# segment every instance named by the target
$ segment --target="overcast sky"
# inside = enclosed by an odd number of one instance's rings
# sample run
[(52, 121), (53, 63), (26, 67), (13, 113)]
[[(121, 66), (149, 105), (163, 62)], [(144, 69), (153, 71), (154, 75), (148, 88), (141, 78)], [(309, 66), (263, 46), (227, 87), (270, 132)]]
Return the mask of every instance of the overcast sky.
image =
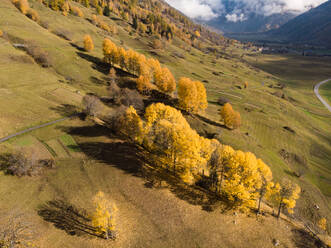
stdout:
[(256, 13), (261, 14), (267, 16), (285, 11), (290, 11), (303, 12), (307, 10), (309, 5), (315, 7), (328, 0), (230, 0), (232, 2), (235, 2), (238, 7), (234, 11), (230, 13), (224, 13), (223, 2), (228, 1), (228, 0), (166, 0), (169, 4), (176, 8), (188, 16), (192, 18), (196, 18), (204, 20), (208, 20), (212, 19), (221, 15), (225, 15), (228, 20), (234, 22), (241, 21), (245, 20), (248, 13)]

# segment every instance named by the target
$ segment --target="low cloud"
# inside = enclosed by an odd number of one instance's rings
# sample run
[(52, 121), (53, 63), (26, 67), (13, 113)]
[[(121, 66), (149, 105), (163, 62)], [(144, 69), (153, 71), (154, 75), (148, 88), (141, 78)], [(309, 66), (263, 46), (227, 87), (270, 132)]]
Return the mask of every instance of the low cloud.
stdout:
[(247, 19), (243, 13), (242, 13), (238, 15), (236, 14), (228, 14), (225, 16), (227, 20), (227, 21), (232, 22), (241, 22)]
[[(302, 13), (312, 7), (315, 7), (328, 0), (165, 0), (171, 5), (179, 10), (188, 16), (192, 18), (208, 21), (219, 16), (225, 15), (227, 20), (233, 22), (244, 21), (248, 15), (252, 13), (266, 16), (286, 12)], [(232, 6), (227, 9), (223, 6)]]

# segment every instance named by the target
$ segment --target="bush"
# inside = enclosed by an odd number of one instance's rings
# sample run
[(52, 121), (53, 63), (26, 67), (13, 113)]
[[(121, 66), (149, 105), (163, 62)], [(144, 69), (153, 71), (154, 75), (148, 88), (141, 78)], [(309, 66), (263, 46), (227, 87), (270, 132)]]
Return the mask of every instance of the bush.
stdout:
[(58, 30), (54, 30), (53, 33), (58, 36), (68, 41), (69, 41), (73, 40), (70, 38), (72, 35), (72, 33), (66, 30), (62, 29), (56, 29)]
[(39, 46), (32, 44), (28, 44), (26, 50), (29, 55), (34, 58), (35, 62), (42, 66), (43, 67), (48, 68), (46, 67), (51, 67), (52, 64), (49, 56), (47, 52), (43, 51)]
[(80, 8), (74, 6), (70, 6), (70, 7), (72, 14), (73, 14), (79, 17), (84, 17), (84, 15)]
[(82, 102), (84, 113), (90, 116), (96, 117), (100, 112), (102, 112), (104, 106), (103, 105), (99, 98), (96, 96), (91, 94), (87, 94), (89, 95), (84, 96)]
[(29, 9), (26, 14), (27, 17), (36, 22), (39, 22), (40, 18), (38, 12), (32, 9)]
[(8, 167), (6, 168), (6, 172), (12, 175), (19, 176), (19, 177), (27, 175), (31, 176), (39, 174), (41, 170), (41, 167), (35, 155), (33, 155), (29, 157), (22, 152), (17, 152), (19, 153), (15, 153), (8, 155), (7, 159)]
[(144, 108), (144, 104), (142, 96), (137, 92), (139, 91), (128, 89), (129, 88), (125, 88), (121, 90), (121, 104), (125, 106), (132, 106), (139, 112), (141, 112)]
[(27, 0), (12, 0), (12, 2), (18, 10), (24, 14), (26, 14), (29, 9), (30, 9), (29, 4)]
[(153, 48), (158, 50), (163, 49), (164, 46), (163, 45), (162, 41), (158, 39), (154, 39), (156, 40), (153, 40), (152, 46)]

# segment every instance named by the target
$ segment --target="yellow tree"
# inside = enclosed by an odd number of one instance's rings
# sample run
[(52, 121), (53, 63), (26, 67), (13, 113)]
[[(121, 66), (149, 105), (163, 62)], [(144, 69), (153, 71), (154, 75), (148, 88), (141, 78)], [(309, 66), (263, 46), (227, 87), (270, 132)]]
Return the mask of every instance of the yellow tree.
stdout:
[(293, 213), (293, 208), (294, 208), (296, 204), (296, 200), (299, 199), (300, 195), (301, 189), (297, 184), (295, 184), (288, 179), (284, 179), (281, 184), (278, 183), (270, 185), (270, 189), (268, 193), (267, 192), (267, 197), (272, 200), (278, 205), (278, 209), (277, 218), (279, 218), (282, 209), (287, 209), (289, 213)]
[(213, 152), (209, 161), (210, 172), (210, 176), (212, 184), (212, 188), (215, 189), (216, 194), (217, 193), (221, 193), (223, 182), (223, 181), (228, 164), (229, 166), (229, 161), (235, 152), (232, 147), (219, 144)]
[(144, 136), (144, 129), (143, 122), (140, 117), (137, 113), (133, 106), (129, 106), (131, 107), (127, 108), (123, 116), (120, 117), (119, 124), (120, 130), (118, 131), (128, 139), (135, 143), (141, 144), (143, 140)]
[(234, 129), (238, 128), (241, 124), (241, 120), (240, 113), (233, 110), (232, 106), (230, 103), (226, 103), (221, 109), (220, 113), (221, 117), (221, 121), (222, 119), (226, 127), (233, 129)]
[(189, 78), (183, 78), (185, 77), (181, 78), (180, 79), (178, 83), (178, 90), (179, 106), (185, 110), (189, 112), (197, 112), (197, 105), (196, 100), (198, 95), (197, 90), (193, 83)]
[(110, 40), (106, 38), (105, 38), (103, 43), (103, 47), (104, 61), (112, 66), (118, 62), (119, 55), (118, 54), (118, 49), (116, 45)]
[(155, 83), (158, 88), (162, 91), (166, 93), (171, 93), (175, 91), (176, 87), (176, 81), (174, 77), (168, 68), (161, 68), (156, 70), (154, 75), (155, 79)]
[(205, 87), (203, 83), (199, 81), (196, 81), (195, 83), (197, 90), (197, 96), (198, 108), (200, 111), (204, 111), (208, 106), (207, 97), (207, 95)]
[(193, 82), (191, 79), (187, 78), (181, 78), (179, 81), (178, 86), (178, 90), (179, 106), (189, 112), (196, 113), (197, 113), (206, 109), (208, 105), (207, 102), (207, 98), (206, 91), (204, 85), (200, 82), (199, 81)]
[(178, 173), (185, 183), (193, 183), (194, 175), (200, 170), (200, 165), (206, 163), (206, 157), (202, 149), (202, 144), (200, 136), (193, 130), (191, 128), (184, 117), (182, 116), (181, 112), (169, 106), (159, 103), (148, 106), (145, 114), (146, 124), (146, 132), (144, 145), (152, 152), (158, 155), (156, 162), (169, 169), (172, 168), (174, 173)]
[(225, 125), (230, 128), (233, 124), (234, 120), (233, 112), (234, 113), (232, 106), (230, 103), (227, 103), (222, 107), (220, 112), (221, 118), (224, 122)]
[(272, 172), (268, 166), (260, 159), (258, 159), (257, 162), (258, 170), (260, 174), (261, 180), (261, 186), (259, 191), (259, 195), (258, 206), (257, 212), (260, 213), (261, 205), (263, 198), (267, 192), (268, 189), (273, 177), (272, 176)]
[(150, 79), (147, 77), (142, 75), (140, 76), (136, 79), (136, 82), (138, 91), (142, 93), (147, 92), (149, 92), (152, 88), (152, 84), (150, 83)]
[(224, 182), (223, 191), (232, 205), (233, 207), (243, 209), (251, 208), (256, 206), (256, 201), (258, 197), (258, 190), (261, 185), (260, 180), (260, 176), (258, 171), (257, 160), (254, 154), (249, 152), (245, 153), (241, 151), (236, 151), (231, 157), (228, 162), (227, 168), (225, 174)]
[(103, 192), (99, 191), (95, 196), (93, 200), (95, 207), (94, 211), (91, 217), (93, 227), (96, 228), (96, 232), (100, 235), (102, 235), (107, 239), (111, 238), (115, 239), (116, 237), (116, 229), (115, 217), (117, 210), (116, 205), (112, 203), (112, 202), (108, 200)]
[(85, 35), (84, 40), (84, 47), (85, 51), (90, 52), (94, 49), (94, 46), (93, 41), (90, 35)]
[(127, 53), (124, 48), (123, 49), (122, 47), (118, 49), (119, 63), (120, 68), (123, 70), (128, 70), (128, 58)]

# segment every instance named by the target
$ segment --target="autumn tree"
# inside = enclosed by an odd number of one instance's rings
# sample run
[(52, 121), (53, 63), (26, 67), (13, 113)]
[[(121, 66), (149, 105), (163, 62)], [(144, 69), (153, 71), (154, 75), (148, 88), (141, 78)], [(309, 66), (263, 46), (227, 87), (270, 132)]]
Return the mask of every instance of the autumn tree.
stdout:
[(248, 84), (247, 80), (244, 84), (244, 87), (245, 89), (248, 88)]
[(221, 193), (223, 182), (225, 175), (225, 173), (229, 164), (229, 162), (235, 152), (232, 147), (223, 145), (218, 145), (214, 151), (213, 152), (209, 161), (210, 175), (211, 180), (212, 184), (211, 187), (216, 190), (214, 191), (217, 193)]
[(90, 35), (85, 35), (84, 40), (84, 47), (85, 51), (90, 52), (94, 49), (94, 46), (93, 41)]
[(198, 106), (196, 107), (200, 110), (198, 111), (203, 111), (208, 107), (207, 96), (206, 90), (205, 87), (202, 82), (196, 80), (195, 85), (197, 89), (197, 102)]
[(221, 121), (222, 119), (226, 127), (233, 129), (235, 129), (239, 127), (241, 123), (241, 120), (240, 113), (233, 110), (232, 106), (230, 103), (226, 103), (221, 109), (220, 113), (221, 117)]
[(137, 113), (133, 106), (128, 107), (125, 112), (120, 118), (118, 124), (119, 122), (119, 132), (132, 142), (135, 143), (141, 144), (143, 140), (144, 136), (144, 127), (143, 122), (140, 117)]
[(258, 171), (257, 160), (254, 154), (248, 152), (236, 151), (232, 156), (228, 162), (227, 169), (225, 175), (224, 182), (223, 191), (234, 208), (238, 208), (243, 209), (251, 208), (256, 206), (256, 201), (258, 197), (258, 191), (261, 184), (261, 179)]
[(269, 188), (270, 184), (272, 180), (272, 171), (271, 171), (269, 166), (268, 166), (260, 159), (257, 160), (258, 171), (260, 175), (261, 179), (261, 183), (259, 191), (259, 196), (257, 213), (260, 213), (261, 205), (261, 203), (263, 199)]
[(103, 47), (104, 61), (108, 63), (112, 66), (118, 62), (118, 49), (116, 45), (110, 40), (106, 38), (105, 38), (103, 43)]
[(96, 232), (100, 235), (101, 235), (106, 239), (116, 239), (117, 236), (116, 231), (116, 222), (115, 224), (117, 208), (115, 204), (114, 204), (109, 200), (108, 200), (103, 192), (99, 191), (95, 196), (93, 200), (93, 201), (95, 208), (93, 213), (91, 216), (92, 221), (92, 225), (95, 229), (96, 227)]
[(142, 75), (140, 76), (136, 79), (136, 82), (138, 91), (142, 93), (147, 92), (149, 92), (152, 88), (152, 84), (150, 83), (150, 79), (147, 77)]
[(178, 86), (178, 90), (179, 106), (189, 112), (196, 113), (204, 110), (208, 107), (207, 100), (206, 91), (204, 85), (200, 82), (199, 81), (193, 82), (191, 79), (187, 78), (181, 78), (179, 81)]
[(171, 93), (175, 91), (176, 89), (176, 81), (174, 77), (168, 68), (160, 68), (155, 71), (155, 83), (158, 88), (162, 91), (166, 93)]
[(145, 114), (146, 124), (145, 126), (146, 132), (144, 143), (147, 149), (151, 151), (152, 153), (157, 154), (156, 163), (178, 174), (185, 183), (192, 184), (194, 181), (194, 176), (199, 172), (200, 166), (207, 163), (207, 156), (205, 156), (200, 136), (190, 127), (186, 120), (178, 110), (160, 103), (149, 105)]
[(273, 184), (273, 183), (268, 187), (270, 188), (268, 194), (267, 192), (267, 197), (275, 203), (277, 204), (278, 208), (277, 218), (279, 218), (282, 209), (287, 209), (289, 213), (293, 213), (293, 208), (294, 208), (296, 204), (296, 200), (299, 199), (301, 190), (299, 186), (296, 184), (287, 179), (284, 179), (280, 185), (279, 183)]

